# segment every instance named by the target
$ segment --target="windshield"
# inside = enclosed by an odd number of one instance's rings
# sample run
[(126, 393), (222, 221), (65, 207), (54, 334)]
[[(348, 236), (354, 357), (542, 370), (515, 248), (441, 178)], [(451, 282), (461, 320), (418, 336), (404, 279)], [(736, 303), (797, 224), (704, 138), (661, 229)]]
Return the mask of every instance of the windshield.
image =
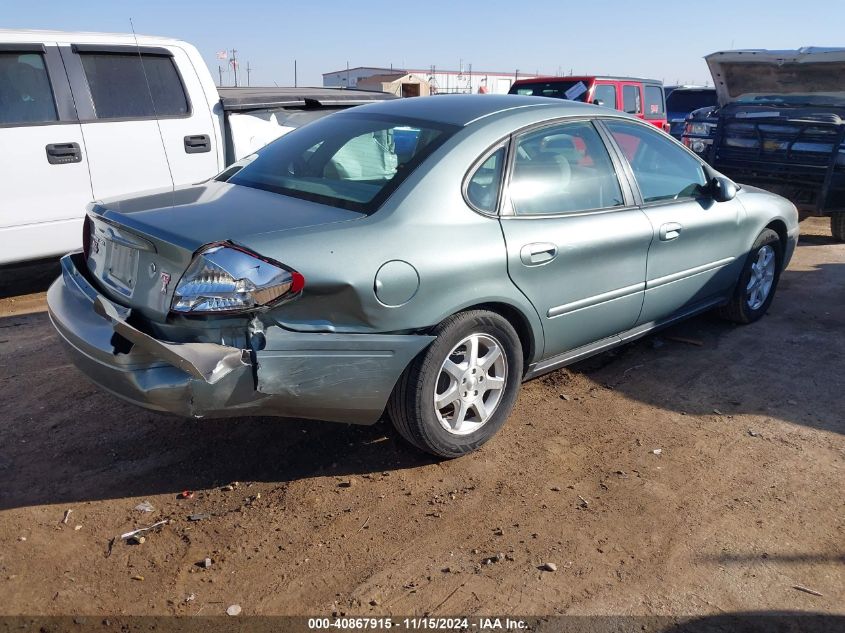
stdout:
[(585, 101), (589, 86), (584, 80), (558, 80), (542, 82), (521, 83), (512, 87), (509, 94), (515, 94), (533, 96), (540, 96), (579, 101)]
[(376, 210), (410, 173), (454, 132), (454, 127), (435, 123), (355, 113), (344, 113), (323, 118), (290, 133), (258, 151), (257, 157), (227, 179), (230, 183), (269, 191), (360, 212), (370, 213)]
[(681, 89), (676, 89), (669, 94), (666, 99), (666, 103), (667, 111), (677, 113), (681, 112), (688, 113), (703, 107), (714, 106), (717, 104), (716, 94), (715, 90), (702, 90), (688, 91)]

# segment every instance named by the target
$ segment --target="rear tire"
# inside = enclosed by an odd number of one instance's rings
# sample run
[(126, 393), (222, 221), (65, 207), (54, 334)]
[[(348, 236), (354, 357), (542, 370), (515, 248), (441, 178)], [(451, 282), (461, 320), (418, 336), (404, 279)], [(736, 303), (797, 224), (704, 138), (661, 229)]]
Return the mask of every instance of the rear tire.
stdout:
[(845, 242), (845, 213), (835, 213), (831, 215), (830, 220), (831, 232), (834, 239), (840, 242)]
[(451, 316), (438, 325), (432, 333), (437, 339), (412, 361), (400, 378), (388, 403), (387, 412), (397, 431), (409, 442), (418, 448), (439, 457), (454, 458), (474, 451), (491, 438), (504, 424), (512, 410), (522, 380), (523, 356), (520, 340), (512, 325), (500, 315), (489, 311), (473, 310)]
[(772, 302), (780, 276), (783, 259), (783, 246), (777, 233), (770, 229), (764, 229), (757, 238), (749, 253), (730, 302), (718, 310), (719, 316), (727, 320), (742, 324), (749, 324), (759, 319), (765, 314)]

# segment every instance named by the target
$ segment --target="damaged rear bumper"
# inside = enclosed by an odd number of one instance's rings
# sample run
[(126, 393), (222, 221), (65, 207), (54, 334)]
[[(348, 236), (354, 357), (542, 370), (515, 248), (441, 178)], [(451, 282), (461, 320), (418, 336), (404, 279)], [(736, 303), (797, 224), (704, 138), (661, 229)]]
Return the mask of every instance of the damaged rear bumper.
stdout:
[[(50, 318), (66, 347), (73, 363), (95, 383), (110, 392), (141, 407), (192, 417), (229, 417), (249, 415), (273, 415), (366, 424), (377, 421), (400, 374), (410, 362), (434, 337), (418, 335), (389, 335), (298, 333), (271, 326), (266, 333), (267, 347), (257, 352), (211, 343), (176, 343), (161, 341), (131, 325), (131, 311), (104, 298), (83, 274), (84, 266), (79, 253), (62, 257), (62, 276), (49, 288), (47, 300)], [(129, 353), (118, 352), (116, 334), (132, 343)]]

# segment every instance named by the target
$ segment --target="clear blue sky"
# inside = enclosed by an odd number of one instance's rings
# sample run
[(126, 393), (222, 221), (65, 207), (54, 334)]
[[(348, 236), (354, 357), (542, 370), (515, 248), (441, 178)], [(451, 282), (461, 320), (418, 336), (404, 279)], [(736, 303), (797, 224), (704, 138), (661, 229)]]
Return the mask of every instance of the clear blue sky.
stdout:
[(808, 45), (845, 47), (845, 0), (726, 0), (643, 2), (615, 0), (466, 1), (328, 0), (271, 1), (267, 0), (141, 0), (82, 0), (78, 1), (0, 0), (0, 27), (19, 28), (128, 32), (130, 16), (138, 33), (173, 36), (195, 44), (217, 77), (215, 51), (236, 48), (243, 67), (248, 60), (253, 68), (252, 85), (293, 85), (293, 60), (297, 58), (299, 85), (321, 85), (323, 72), (361, 65), (457, 68), (461, 60), (477, 70), (554, 74), (558, 71), (648, 76), (663, 80), (702, 83), (710, 77), (702, 58), (706, 53), (732, 48), (795, 48)]

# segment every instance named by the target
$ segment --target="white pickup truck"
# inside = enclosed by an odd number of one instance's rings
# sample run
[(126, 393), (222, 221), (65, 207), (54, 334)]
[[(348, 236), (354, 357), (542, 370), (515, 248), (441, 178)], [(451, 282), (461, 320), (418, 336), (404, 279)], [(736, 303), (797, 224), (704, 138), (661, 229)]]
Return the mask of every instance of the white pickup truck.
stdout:
[(0, 218), (0, 264), (60, 255), (80, 247), (82, 221), (88, 201), (145, 190), (173, 188), (207, 179), (293, 128), (338, 109), (393, 97), (384, 93), (320, 88), (217, 88), (198, 50), (184, 41), (139, 35), (9, 30), (0, 29)]

